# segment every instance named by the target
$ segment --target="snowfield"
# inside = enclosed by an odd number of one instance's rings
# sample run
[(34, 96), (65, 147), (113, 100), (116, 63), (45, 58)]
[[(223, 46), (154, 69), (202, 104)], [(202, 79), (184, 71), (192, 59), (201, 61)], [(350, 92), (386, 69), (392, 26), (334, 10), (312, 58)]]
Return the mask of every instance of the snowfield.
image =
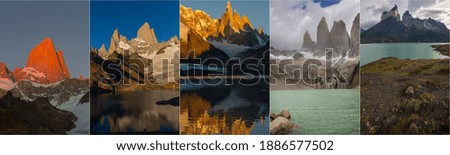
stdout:
[(224, 39), (220, 40), (222, 41), (209, 40), (207, 41), (215, 47), (221, 50), (227, 54), (230, 58), (234, 58), (240, 53), (248, 50), (252, 48), (248, 46), (232, 44), (228, 43), (228, 41)]

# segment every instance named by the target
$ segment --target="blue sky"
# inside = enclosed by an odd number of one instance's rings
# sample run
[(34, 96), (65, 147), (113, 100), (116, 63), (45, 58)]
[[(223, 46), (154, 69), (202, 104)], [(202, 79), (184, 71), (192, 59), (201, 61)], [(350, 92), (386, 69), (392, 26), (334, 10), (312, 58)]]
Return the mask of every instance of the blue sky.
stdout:
[(99, 1), (91, 1), (90, 5), (91, 15), (90, 21), (91, 27), (91, 45), (96, 48), (100, 48), (101, 44), (105, 44), (106, 49), (109, 49), (110, 39), (115, 28), (119, 29), (119, 34), (126, 36), (128, 40), (136, 37), (138, 29), (146, 22), (149, 22), (150, 27), (154, 29), (157, 38), (159, 42), (168, 40), (172, 37), (179, 35), (179, 2), (171, 0), (172, 1), (107, 1), (103, 2)]
[(0, 60), (6, 63), (8, 68), (13, 71), (16, 66), (20, 68), (26, 65), (30, 51), (42, 41), (46, 37), (51, 37), (56, 50), (61, 49), (67, 66), (71, 76), (78, 78), (81, 74), (84, 77), (89, 77), (89, 1), (73, 1), (67, 2), (45, 1), (34, 2), (28, 1), (0, 1)]
[[(252, 24), (253, 28), (257, 28), (262, 27), (265, 33), (269, 33), (269, 0), (230, 0), (232, 8), (238, 12), (242, 16), (244, 15), (248, 17)], [(212, 1), (186, 1), (181, 0), (180, 3), (187, 7), (189, 7), (195, 10), (203, 10), (213, 18), (220, 18), (225, 10), (226, 9), (227, 1), (220, 0)]]
[(314, 3), (320, 3), (320, 5), (322, 8), (337, 4), (342, 1), (340, 0), (313, 0)]

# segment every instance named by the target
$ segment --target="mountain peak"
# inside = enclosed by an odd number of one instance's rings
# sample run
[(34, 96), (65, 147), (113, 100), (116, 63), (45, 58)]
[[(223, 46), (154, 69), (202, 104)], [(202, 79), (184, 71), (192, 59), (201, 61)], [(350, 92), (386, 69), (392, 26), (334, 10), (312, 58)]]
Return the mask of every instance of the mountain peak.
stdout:
[(388, 18), (393, 18), (397, 21), (400, 21), (400, 13), (399, 13), (397, 5), (395, 5), (391, 10), (383, 12), (381, 18), (381, 20), (384, 20)]
[(261, 35), (264, 33), (261, 25), (258, 30), (258, 33)]
[(66, 65), (65, 64), (61, 49), (57, 53), (52, 41), (48, 36), (42, 42), (32, 49), (28, 57), (27, 63), (25, 67), (20, 69), (16, 68), (14, 71), (14, 78), (18, 81), (25, 79), (30, 80), (35, 82), (47, 84), (57, 82), (70, 77), (70, 75)]
[(402, 16), (402, 22), (407, 25), (414, 19), (410, 13), (408, 12), (410, 11), (406, 11)]
[(231, 13), (232, 12), (232, 8), (231, 3), (230, 1), (227, 2), (226, 11), (227, 13)]
[(147, 23), (149, 22), (144, 22), (144, 24), (140, 27), (145, 27), (143, 26), (150, 28), (149, 24)]
[(322, 18), (319, 23), (317, 29), (317, 46), (322, 52), (324, 48), (329, 48), (330, 38), (330, 32), (328, 28), (328, 25), (326, 21), (325, 17), (322, 17)]
[(408, 9), (404, 14), (405, 15), (412, 16), (409, 11)]
[(46, 37), (40, 42), (42, 43), (49, 44), (47, 43), (52, 44), (53, 44), (52, 39), (50, 37)]
[(302, 48), (305, 49), (315, 49), (316, 47), (315, 42), (313, 42), (311, 38), (308, 29), (304, 34), (303, 39), (303, 43)]
[(137, 33), (137, 37), (144, 40), (149, 43), (152, 44), (158, 44), (158, 42), (154, 32), (154, 29), (151, 29), (148, 23), (146, 21), (139, 29)]
[(119, 40), (119, 34), (118, 29), (115, 29), (113, 33), (112, 37), (114, 40), (114, 41), (118, 42)]
[(398, 10), (398, 7), (395, 3), (395, 6), (390, 10), (393, 11)]

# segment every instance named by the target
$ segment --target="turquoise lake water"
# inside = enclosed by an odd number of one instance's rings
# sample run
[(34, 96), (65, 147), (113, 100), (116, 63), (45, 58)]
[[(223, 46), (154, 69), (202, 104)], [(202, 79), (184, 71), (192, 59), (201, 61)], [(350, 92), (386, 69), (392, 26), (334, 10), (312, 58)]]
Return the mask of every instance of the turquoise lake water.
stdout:
[(270, 94), (271, 111), (277, 114), (282, 110), (285, 109), (289, 110), (292, 116), (293, 121), (298, 128), (291, 134), (314, 135), (327, 135), (331, 134), (344, 135), (354, 135), (359, 134), (360, 123), (359, 114), (360, 116), (359, 99), (359, 89), (324, 89), (320, 90), (281, 90), (271, 91)]
[(389, 57), (395, 57), (401, 59), (432, 59), (447, 58), (439, 53), (435, 51), (430, 45), (443, 44), (445, 43), (384, 43), (382, 44), (361, 44), (361, 65), (364, 65), (373, 61), (380, 60), (378, 59)]

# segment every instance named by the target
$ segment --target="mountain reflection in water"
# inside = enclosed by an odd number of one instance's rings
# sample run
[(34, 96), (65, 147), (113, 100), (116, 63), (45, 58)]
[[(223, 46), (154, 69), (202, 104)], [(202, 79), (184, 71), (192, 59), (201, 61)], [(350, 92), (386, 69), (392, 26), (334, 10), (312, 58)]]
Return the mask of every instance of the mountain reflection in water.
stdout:
[[(191, 80), (191, 83), (184, 79), (181, 85), (180, 112), (180, 130), (181, 134), (218, 134), (233, 135), (256, 134), (268, 134), (269, 127), (268, 114), (269, 100), (268, 85), (263, 79), (259, 79), (254, 80), (252, 85), (244, 84), (240, 84), (238, 79), (228, 79), (224, 81), (216, 80)], [(255, 83), (258, 80), (260, 81)]]
[(153, 91), (131, 92), (112, 94), (103, 94), (96, 96), (91, 96), (91, 134), (179, 134), (179, 110), (178, 101), (179, 91), (175, 90), (151, 90)]

